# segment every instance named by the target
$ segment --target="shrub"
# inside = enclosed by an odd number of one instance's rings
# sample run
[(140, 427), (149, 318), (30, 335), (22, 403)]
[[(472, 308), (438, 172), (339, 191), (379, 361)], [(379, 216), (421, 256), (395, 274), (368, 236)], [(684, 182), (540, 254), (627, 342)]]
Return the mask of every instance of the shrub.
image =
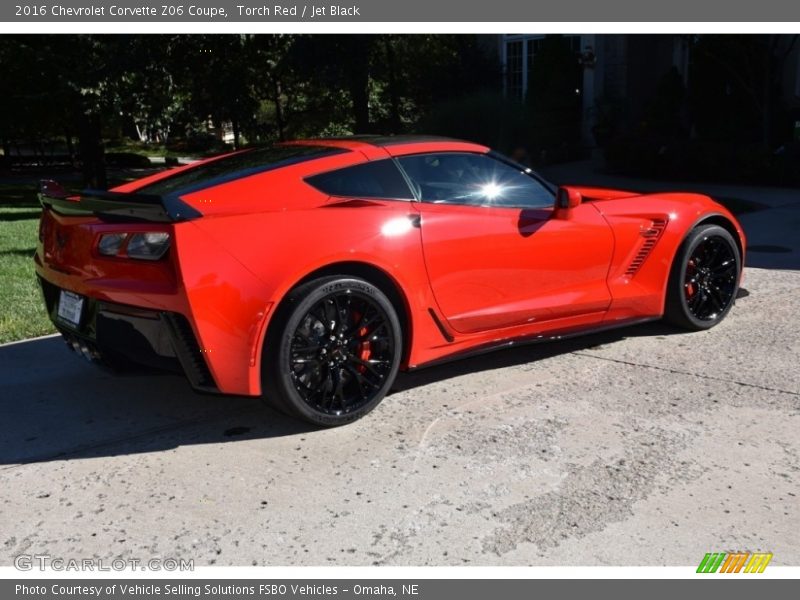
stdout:
[(483, 92), (448, 100), (437, 105), (417, 124), (417, 130), (421, 133), (459, 138), (479, 143), (508, 152), (519, 146), (527, 146), (531, 138), (530, 122), (526, 107), (523, 101), (505, 98), (502, 94), (491, 92)]
[(138, 154), (130, 152), (110, 152), (105, 154), (105, 161), (108, 166), (126, 168), (147, 168), (151, 166), (151, 163), (148, 157)]
[(227, 145), (212, 134), (202, 133), (197, 133), (181, 138), (171, 138), (166, 146), (169, 151), (175, 153), (200, 154), (222, 152), (229, 149)]

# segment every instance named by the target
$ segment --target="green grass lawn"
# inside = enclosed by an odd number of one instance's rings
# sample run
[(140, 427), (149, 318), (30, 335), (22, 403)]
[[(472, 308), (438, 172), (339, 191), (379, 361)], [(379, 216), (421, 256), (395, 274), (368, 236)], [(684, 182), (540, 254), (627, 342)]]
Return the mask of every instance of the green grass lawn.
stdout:
[(46, 315), (43, 302), (35, 276), (33, 256), (37, 240), (39, 209), (32, 207), (8, 207), (0, 206), (0, 343), (53, 333), (54, 329)]
[[(31, 176), (32, 181), (28, 183), (9, 183), (0, 181), (0, 343), (18, 340), (55, 332), (45, 312), (43, 302), (35, 275), (33, 257), (37, 240), (40, 210), (37, 195), (37, 177)], [(130, 179), (131, 175), (119, 170), (108, 173), (113, 185)], [(67, 185), (70, 191), (77, 193), (80, 189), (77, 184)]]

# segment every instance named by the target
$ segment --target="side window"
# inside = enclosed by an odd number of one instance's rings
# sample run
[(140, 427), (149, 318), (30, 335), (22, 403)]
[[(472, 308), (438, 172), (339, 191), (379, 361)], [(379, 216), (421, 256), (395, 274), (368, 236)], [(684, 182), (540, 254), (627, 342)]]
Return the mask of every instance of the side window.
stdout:
[(335, 196), (362, 198), (375, 198), (413, 200), (414, 198), (403, 176), (395, 164), (390, 158), (361, 164), (306, 178), (306, 182), (324, 193)]
[(488, 155), (464, 153), (436, 153), (402, 157), (398, 159), (401, 166), (408, 176), (423, 202), (484, 206), (530, 208), (541, 208), (553, 206), (554, 194), (534, 177), (522, 170)]

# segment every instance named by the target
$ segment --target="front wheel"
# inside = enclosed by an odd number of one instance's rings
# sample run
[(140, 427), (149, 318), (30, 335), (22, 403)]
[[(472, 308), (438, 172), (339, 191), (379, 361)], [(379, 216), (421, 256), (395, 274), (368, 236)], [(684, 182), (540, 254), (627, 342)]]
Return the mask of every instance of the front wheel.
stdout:
[(733, 304), (737, 293), (741, 270), (741, 258), (737, 244), (729, 232), (719, 225), (699, 225), (691, 231), (680, 247), (673, 263), (668, 284), (665, 313), (666, 320), (681, 327), (692, 330), (704, 330), (715, 326), (727, 315)]
[(337, 426), (356, 420), (375, 408), (387, 393), (398, 371), (402, 350), (402, 333), (398, 317), (392, 304), (381, 290), (367, 281), (358, 278), (334, 276), (317, 279), (301, 285), (291, 292), (275, 317), (276, 321), (267, 339), (262, 366), (262, 378), (266, 401), (283, 412), (320, 426)]

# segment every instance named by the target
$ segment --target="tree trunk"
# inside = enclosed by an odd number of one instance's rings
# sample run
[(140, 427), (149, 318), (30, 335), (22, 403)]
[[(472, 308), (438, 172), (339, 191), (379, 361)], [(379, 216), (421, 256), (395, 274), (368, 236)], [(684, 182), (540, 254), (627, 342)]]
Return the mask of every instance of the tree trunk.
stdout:
[(237, 151), (240, 147), (240, 127), (238, 119), (234, 118), (232, 121), (232, 126), (234, 138), (234, 147)]
[(278, 137), (279, 141), (285, 141), (285, 127), (281, 94), (282, 93), (280, 80), (276, 79), (274, 83), (274, 101), (276, 113), (276, 125), (278, 133)]
[(370, 42), (368, 37), (364, 35), (355, 35), (350, 45), (352, 53), (349, 62), (349, 89), (351, 97), (355, 129), (355, 133), (370, 133), (369, 108), (369, 50)]
[(388, 80), (388, 88), (390, 100), (390, 125), (393, 133), (400, 133), (401, 127), (400, 105), (396, 69), (397, 71), (396, 59), (391, 36), (387, 35), (384, 39), (387, 60)]
[(71, 131), (67, 127), (64, 132), (67, 149), (68, 154), (71, 167), (74, 168), (76, 155)]
[(104, 158), (104, 151), (102, 139), (100, 116), (94, 113), (86, 114), (82, 113), (79, 119), (79, 137), (80, 157), (82, 165), (83, 182), (86, 187), (101, 189), (107, 189), (107, 179)]

